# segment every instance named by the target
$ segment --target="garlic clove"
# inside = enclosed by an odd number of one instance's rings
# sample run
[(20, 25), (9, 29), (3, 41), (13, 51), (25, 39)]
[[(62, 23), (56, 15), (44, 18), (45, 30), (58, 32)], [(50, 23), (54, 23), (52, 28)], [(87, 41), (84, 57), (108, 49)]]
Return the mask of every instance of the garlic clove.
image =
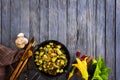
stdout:
[(27, 44), (28, 44), (28, 39), (26, 38), (24, 38), (24, 43)]
[(19, 48), (24, 48), (26, 46), (23, 44), (19, 45), (17, 44), (15, 45)]
[(20, 37), (16, 39), (15, 43), (18, 44), (24, 44), (25, 40), (24, 42), (24, 38)]
[(16, 36), (19, 37), (24, 37), (24, 33), (20, 33)]

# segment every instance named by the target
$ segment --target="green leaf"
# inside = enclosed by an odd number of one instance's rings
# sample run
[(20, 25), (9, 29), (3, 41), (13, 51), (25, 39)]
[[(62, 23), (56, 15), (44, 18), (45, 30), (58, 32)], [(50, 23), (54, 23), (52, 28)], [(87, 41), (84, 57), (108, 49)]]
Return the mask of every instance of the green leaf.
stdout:
[(110, 69), (108, 68), (104, 68), (103, 70), (102, 68), (102, 73), (100, 75), (103, 79), (104, 80), (108, 80), (109, 72), (110, 74)]
[(93, 76), (92, 79), (93, 80), (97, 80), (95, 79), (100, 80), (108, 80), (109, 72), (110, 74), (110, 69), (106, 67), (105, 63), (102, 57), (100, 56), (99, 55), (97, 65)]

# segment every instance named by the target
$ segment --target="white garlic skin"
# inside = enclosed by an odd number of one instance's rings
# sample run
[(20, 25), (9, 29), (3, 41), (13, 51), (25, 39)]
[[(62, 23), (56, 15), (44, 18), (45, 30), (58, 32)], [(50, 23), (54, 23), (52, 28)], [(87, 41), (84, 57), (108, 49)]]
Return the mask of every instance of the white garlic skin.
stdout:
[(28, 40), (24, 35), (24, 33), (20, 33), (17, 35), (17, 39), (15, 41), (16, 46), (19, 48), (24, 48), (27, 43), (28, 45)]
[(24, 37), (24, 33), (20, 33), (16, 36), (19, 37)]

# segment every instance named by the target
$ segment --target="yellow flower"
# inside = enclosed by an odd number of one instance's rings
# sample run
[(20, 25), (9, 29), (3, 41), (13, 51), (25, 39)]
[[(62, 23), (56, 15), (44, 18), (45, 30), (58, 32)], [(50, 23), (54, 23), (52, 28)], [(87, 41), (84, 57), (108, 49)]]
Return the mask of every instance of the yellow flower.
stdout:
[(86, 58), (82, 61), (78, 58), (76, 58), (77, 63), (76, 64), (72, 64), (72, 66), (74, 66), (78, 68), (78, 69), (81, 73), (82, 77), (86, 80), (88, 80), (88, 76), (87, 65)]

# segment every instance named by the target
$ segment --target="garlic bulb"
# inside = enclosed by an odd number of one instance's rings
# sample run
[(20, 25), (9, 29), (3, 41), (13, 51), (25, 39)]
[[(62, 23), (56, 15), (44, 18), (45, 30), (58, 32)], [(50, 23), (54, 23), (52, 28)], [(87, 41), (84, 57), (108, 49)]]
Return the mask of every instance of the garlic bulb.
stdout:
[(27, 43), (28, 43), (28, 39), (24, 36), (24, 33), (20, 33), (17, 35), (17, 39), (15, 41), (16, 46), (19, 48), (24, 48)]

